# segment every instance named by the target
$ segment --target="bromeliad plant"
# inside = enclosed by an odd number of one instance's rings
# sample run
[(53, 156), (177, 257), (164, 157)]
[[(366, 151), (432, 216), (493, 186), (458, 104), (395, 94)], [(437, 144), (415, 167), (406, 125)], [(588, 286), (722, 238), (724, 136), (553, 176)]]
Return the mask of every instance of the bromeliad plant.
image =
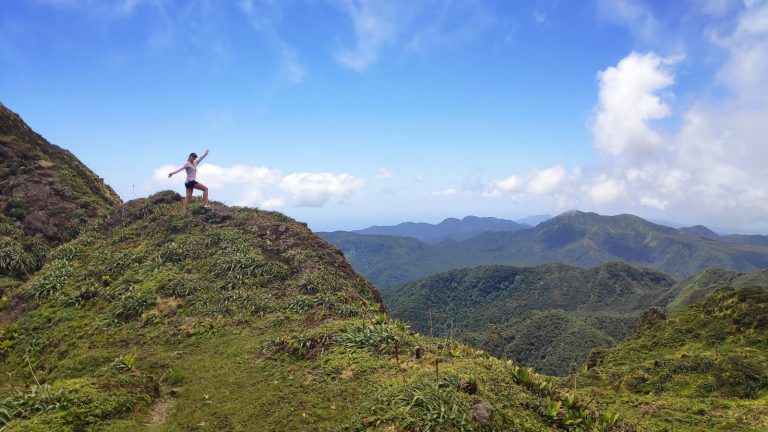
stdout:
[(562, 427), (569, 430), (584, 430), (600, 432), (614, 431), (624, 426), (618, 414), (614, 412), (598, 413), (590, 410), (591, 401), (584, 402), (576, 394), (569, 392), (559, 392), (551, 380), (536, 373), (530, 368), (518, 366), (508, 360), (507, 365), (509, 367), (512, 380), (519, 385), (527, 388), (537, 395), (550, 399), (543, 411), (543, 416), (551, 422), (556, 422)]
[(68, 400), (63, 390), (53, 391), (50, 385), (46, 384), (33, 384), (26, 389), (19, 392), (15, 395), (7, 398), (0, 403), (0, 432), (4, 431), (9, 424), (14, 420), (18, 419), (29, 418), (39, 414), (62, 409), (66, 407)]

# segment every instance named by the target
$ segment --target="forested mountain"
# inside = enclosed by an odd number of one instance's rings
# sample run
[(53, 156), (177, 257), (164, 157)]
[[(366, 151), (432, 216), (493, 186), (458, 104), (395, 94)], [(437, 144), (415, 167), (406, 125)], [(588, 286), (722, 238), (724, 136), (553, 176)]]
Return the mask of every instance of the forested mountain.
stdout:
[(550, 374), (566, 374), (573, 363), (582, 364), (591, 349), (613, 345), (634, 331), (638, 312), (656, 304), (657, 299), (676, 283), (671, 277), (652, 269), (635, 267), (624, 263), (611, 263), (591, 268), (574, 267), (562, 264), (547, 264), (534, 267), (486, 266), (448, 271), (393, 288), (384, 293), (385, 302), (394, 316), (403, 319), (420, 332), (453, 337), (469, 342), (496, 355), (507, 357)]
[(768, 236), (764, 235), (752, 235), (736, 234), (720, 235), (708, 228), (702, 225), (697, 225), (690, 227), (680, 228), (679, 231), (695, 236), (707, 239), (730, 243), (766, 247), (768, 247)]
[(383, 236), (371, 237), (342, 232), (321, 234), (342, 250), (355, 268), (384, 291), (393, 285), (450, 269), (489, 264), (501, 264), (527, 266), (556, 262), (582, 266), (592, 266), (607, 262), (620, 261), (654, 268), (681, 279), (694, 275), (708, 268), (719, 267), (742, 272), (748, 272), (768, 268), (768, 247), (709, 240), (687, 232), (652, 223), (632, 215), (604, 216), (576, 211), (570, 211), (548, 220), (531, 229), (515, 232), (485, 233), (461, 242), (446, 242), (435, 245)]
[(503, 231), (512, 232), (531, 228), (531, 226), (507, 220), (490, 217), (467, 216), (462, 219), (448, 218), (437, 224), (407, 222), (392, 226), (374, 226), (361, 230), (351, 231), (356, 234), (373, 235), (383, 235), (408, 237), (414, 238), (428, 244), (435, 244), (447, 240), (462, 241), (485, 232), (498, 232)]

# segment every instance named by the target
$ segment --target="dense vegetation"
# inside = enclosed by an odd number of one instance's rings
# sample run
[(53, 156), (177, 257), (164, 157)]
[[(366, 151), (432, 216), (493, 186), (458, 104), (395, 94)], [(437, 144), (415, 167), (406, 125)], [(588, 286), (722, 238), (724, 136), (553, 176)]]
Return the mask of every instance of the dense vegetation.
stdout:
[(631, 407), (627, 413), (629, 423), (640, 422), (638, 430), (659, 431), (695, 430), (736, 431), (768, 430), (768, 289), (747, 287), (737, 290), (723, 287), (702, 302), (680, 310), (667, 319), (643, 325), (637, 335), (608, 350), (597, 350), (589, 357), (589, 371), (578, 374), (576, 384), (584, 394), (596, 394), (599, 399), (614, 402), (616, 406)]
[(485, 266), (442, 273), (384, 291), (384, 298), (393, 315), (408, 322), (418, 331), (452, 337), (469, 342), (498, 356), (505, 356), (549, 374), (566, 375), (574, 363), (581, 364), (592, 348), (611, 346), (635, 330), (637, 319), (636, 313), (650, 306), (676, 282), (662, 272), (621, 263), (611, 263), (588, 269), (560, 264), (547, 264), (535, 267)]
[(663, 305), (670, 311), (699, 302), (711, 294), (718, 288), (728, 286), (735, 288), (741, 288), (751, 286), (757, 286), (768, 288), (768, 269), (749, 273), (740, 273), (717, 268), (713, 268), (680, 282), (662, 296), (657, 303)]
[(606, 216), (575, 211), (571, 211), (548, 220), (531, 229), (515, 232), (486, 233), (461, 242), (446, 242), (435, 245), (429, 245), (410, 239), (382, 236), (367, 236), (344, 232), (324, 233), (324, 237), (342, 250), (355, 268), (383, 291), (395, 285), (447, 270), (487, 264), (499, 264), (529, 266), (552, 262), (561, 262), (573, 265), (591, 266), (614, 261), (621, 261), (654, 268), (681, 279), (694, 275), (708, 268), (717, 267), (744, 272), (768, 268), (768, 247), (711, 240), (690, 233), (651, 223), (633, 215)]
[(8, 431), (143, 430), (387, 430), (391, 428), (407, 430), (553, 430), (563, 425), (543, 412), (552, 395), (538, 394), (515, 382), (508, 365), (462, 344), (425, 338), (383, 315), (376, 290), (352, 270), (341, 254), (302, 225), (278, 213), (218, 206), (212, 211), (194, 203), (191, 215), (180, 212), (177, 194), (168, 192), (128, 203), (108, 219), (54, 250), (44, 267), (27, 282), (10, 290), (0, 312), (0, 420)]

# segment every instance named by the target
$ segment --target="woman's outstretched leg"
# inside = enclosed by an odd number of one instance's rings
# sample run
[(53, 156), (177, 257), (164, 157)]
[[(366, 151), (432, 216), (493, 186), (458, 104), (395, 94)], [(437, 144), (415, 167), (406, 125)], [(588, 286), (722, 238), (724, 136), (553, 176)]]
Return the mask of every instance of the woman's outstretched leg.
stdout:
[(208, 205), (208, 188), (204, 185), (201, 183), (197, 183), (194, 188), (203, 191), (203, 205), (206, 206)]

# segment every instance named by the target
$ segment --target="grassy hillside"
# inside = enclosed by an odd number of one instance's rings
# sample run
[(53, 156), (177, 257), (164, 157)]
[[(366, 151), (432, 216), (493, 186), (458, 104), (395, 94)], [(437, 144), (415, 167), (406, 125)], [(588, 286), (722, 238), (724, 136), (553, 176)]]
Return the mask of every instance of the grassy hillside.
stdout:
[(708, 270), (678, 283), (660, 297), (658, 303), (665, 306), (669, 310), (675, 310), (698, 302), (704, 299), (718, 288), (728, 286), (735, 288), (741, 288), (751, 286), (759, 286), (768, 289), (768, 270), (757, 271), (748, 273), (740, 273), (717, 268)]
[(71, 153), (50, 143), (29, 128), (19, 116), (0, 104), (0, 299), (6, 286), (15, 285), (41, 266), (50, 247), (73, 238), (88, 224), (104, 216), (122, 202), (116, 193)]
[(680, 230), (654, 224), (632, 215), (605, 216), (575, 211), (571, 211), (548, 220), (531, 229), (515, 232), (486, 233), (461, 242), (447, 242), (435, 245), (383, 237), (373, 237), (343, 233), (334, 233), (324, 236), (345, 253), (356, 270), (360, 272), (385, 292), (392, 285), (447, 270), (489, 264), (529, 266), (552, 262), (561, 262), (572, 265), (591, 266), (614, 261), (621, 261), (654, 268), (678, 278), (690, 277), (710, 267), (720, 267), (736, 271), (745, 272), (768, 268), (768, 247), (709, 240)]
[(462, 344), (425, 338), (381, 314), (377, 291), (351, 269), (340, 252), (299, 224), (279, 213), (221, 206), (206, 210), (193, 201), (191, 214), (180, 213), (177, 193), (166, 192), (127, 203), (110, 217), (54, 251), (43, 268), (26, 283), (10, 290), (0, 309), (0, 425), (7, 431), (208, 431), (319, 430), (497, 430), (543, 431), (566, 427), (565, 420), (547, 415), (546, 406), (560, 393), (537, 391), (516, 381), (508, 365)]
[(385, 301), (393, 315), (408, 322), (418, 331), (456, 338), (470, 342), (496, 355), (502, 355), (550, 374), (567, 374), (573, 362), (582, 363), (592, 348), (611, 346), (634, 330), (637, 319), (634, 314), (652, 305), (661, 294), (673, 286), (674, 280), (661, 272), (620, 263), (611, 263), (587, 269), (560, 264), (547, 264), (534, 267), (485, 266), (442, 273), (384, 291)]
[(639, 422), (638, 431), (712, 430), (717, 431), (768, 431), (768, 291), (761, 288), (722, 288), (702, 302), (680, 310), (667, 319), (643, 325), (637, 335), (608, 350), (598, 350), (590, 356), (590, 369), (577, 376), (576, 384), (584, 395), (593, 394), (607, 403), (612, 400), (617, 406), (627, 407), (626, 415), (630, 424)]

